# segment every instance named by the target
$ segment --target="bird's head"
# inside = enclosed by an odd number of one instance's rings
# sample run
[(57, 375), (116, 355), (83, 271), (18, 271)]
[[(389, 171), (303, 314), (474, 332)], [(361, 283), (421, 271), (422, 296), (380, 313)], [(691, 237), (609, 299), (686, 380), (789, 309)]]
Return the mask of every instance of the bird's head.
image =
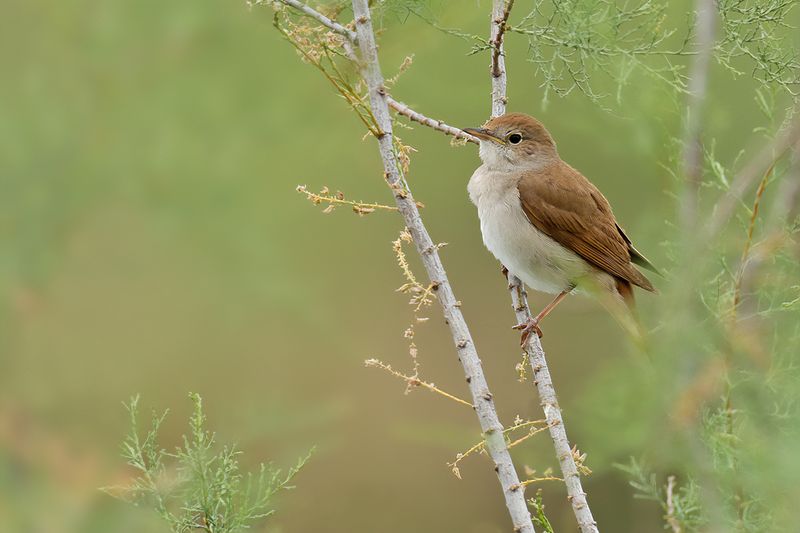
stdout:
[(520, 113), (510, 113), (491, 119), (480, 128), (465, 128), (464, 131), (480, 139), (480, 157), (485, 164), (493, 168), (502, 169), (514, 169), (536, 167), (542, 166), (558, 158), (555, 143), (544, 125), (536, 119), (528, 115)]

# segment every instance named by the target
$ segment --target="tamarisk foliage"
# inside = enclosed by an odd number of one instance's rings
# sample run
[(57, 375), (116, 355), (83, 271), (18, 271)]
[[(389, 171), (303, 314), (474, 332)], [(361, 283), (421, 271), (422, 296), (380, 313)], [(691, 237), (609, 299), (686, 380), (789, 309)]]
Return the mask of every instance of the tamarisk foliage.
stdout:
[(139, 424), (139, 397), (135, 396), (125, 405), (130, 417), (130, 431), (122, 444), (122, 455), (138, 474), (130, 486), (106, 488), (106, 492), (137, 504), (151, 506), (167, 523), (173, 533), (187, 533), (195, 531), (210, 533), (234, 533), (241, 532), (274, 513), (272, 501), (279, 491), (291, 488), (290, 481), (309, 459), (311, 454), (302, 458), (285, 472), (269, 464), (261, 464), (256, 472), (242, 473), (239, 463), (241, 452), (234, 446), (217, 444), (215, 435), (205, 429), (205, 417), (201, 397), (197, 394), (190, 394), (194, 409), (189, 421), (189, 433), (183, 437), (183, 444), (170, 453), (159, 445), (158, 434), (167, 413), (153, 414), (149, 429), (142, 436)]

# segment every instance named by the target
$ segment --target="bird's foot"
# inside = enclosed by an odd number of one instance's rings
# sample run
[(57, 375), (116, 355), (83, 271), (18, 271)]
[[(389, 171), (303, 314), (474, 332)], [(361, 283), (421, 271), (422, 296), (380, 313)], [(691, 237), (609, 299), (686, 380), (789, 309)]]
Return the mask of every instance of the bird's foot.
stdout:
[(536, 333), (540, 339), (544, 335), (541, 329), (538, 324), (539, 321), (536, 318), (532, 317), (525, 322), (512, 327), (512, 329), (521, 330), (521, 337), (520, 346), (524, 347), (531, 332), (536, 332)]
[(509, 274), (509, 270), (503, 265), (501, 263), (501, 272), (503, 276), (507, 279), (508, 279)]
[(504, 276), (505, 277), (508, 284), (507, 287), (510, 291), (514, 286), (511, 281), (509, 277), (510, 275), (508, 268), (501, 264), (501, 272)]

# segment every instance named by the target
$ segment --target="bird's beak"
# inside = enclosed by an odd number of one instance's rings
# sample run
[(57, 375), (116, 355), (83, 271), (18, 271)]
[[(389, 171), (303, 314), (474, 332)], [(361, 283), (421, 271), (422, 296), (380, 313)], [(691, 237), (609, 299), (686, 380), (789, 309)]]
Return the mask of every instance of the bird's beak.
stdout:
[(502, 145), (505, 144), (504, 140), (494, 135), (488, 130), (484, 128), (465, 128), (461, 130), (469, 134), (474, 136), (482, 140), (488, 140)]

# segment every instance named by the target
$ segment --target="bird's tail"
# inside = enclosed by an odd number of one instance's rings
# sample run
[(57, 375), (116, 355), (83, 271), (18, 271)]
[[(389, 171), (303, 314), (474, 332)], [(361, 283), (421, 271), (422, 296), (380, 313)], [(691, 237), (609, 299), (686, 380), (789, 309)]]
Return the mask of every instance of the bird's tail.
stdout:
[(636, 343), (642, 347), (645, 345), (646, 337), (646, 333), (640, 321), (636, 308), (632, 283), (616, 277), (615, 282), (617, 292), (620, 298), (609, 306), (610, 311), (622, 326), (632, 337)]

